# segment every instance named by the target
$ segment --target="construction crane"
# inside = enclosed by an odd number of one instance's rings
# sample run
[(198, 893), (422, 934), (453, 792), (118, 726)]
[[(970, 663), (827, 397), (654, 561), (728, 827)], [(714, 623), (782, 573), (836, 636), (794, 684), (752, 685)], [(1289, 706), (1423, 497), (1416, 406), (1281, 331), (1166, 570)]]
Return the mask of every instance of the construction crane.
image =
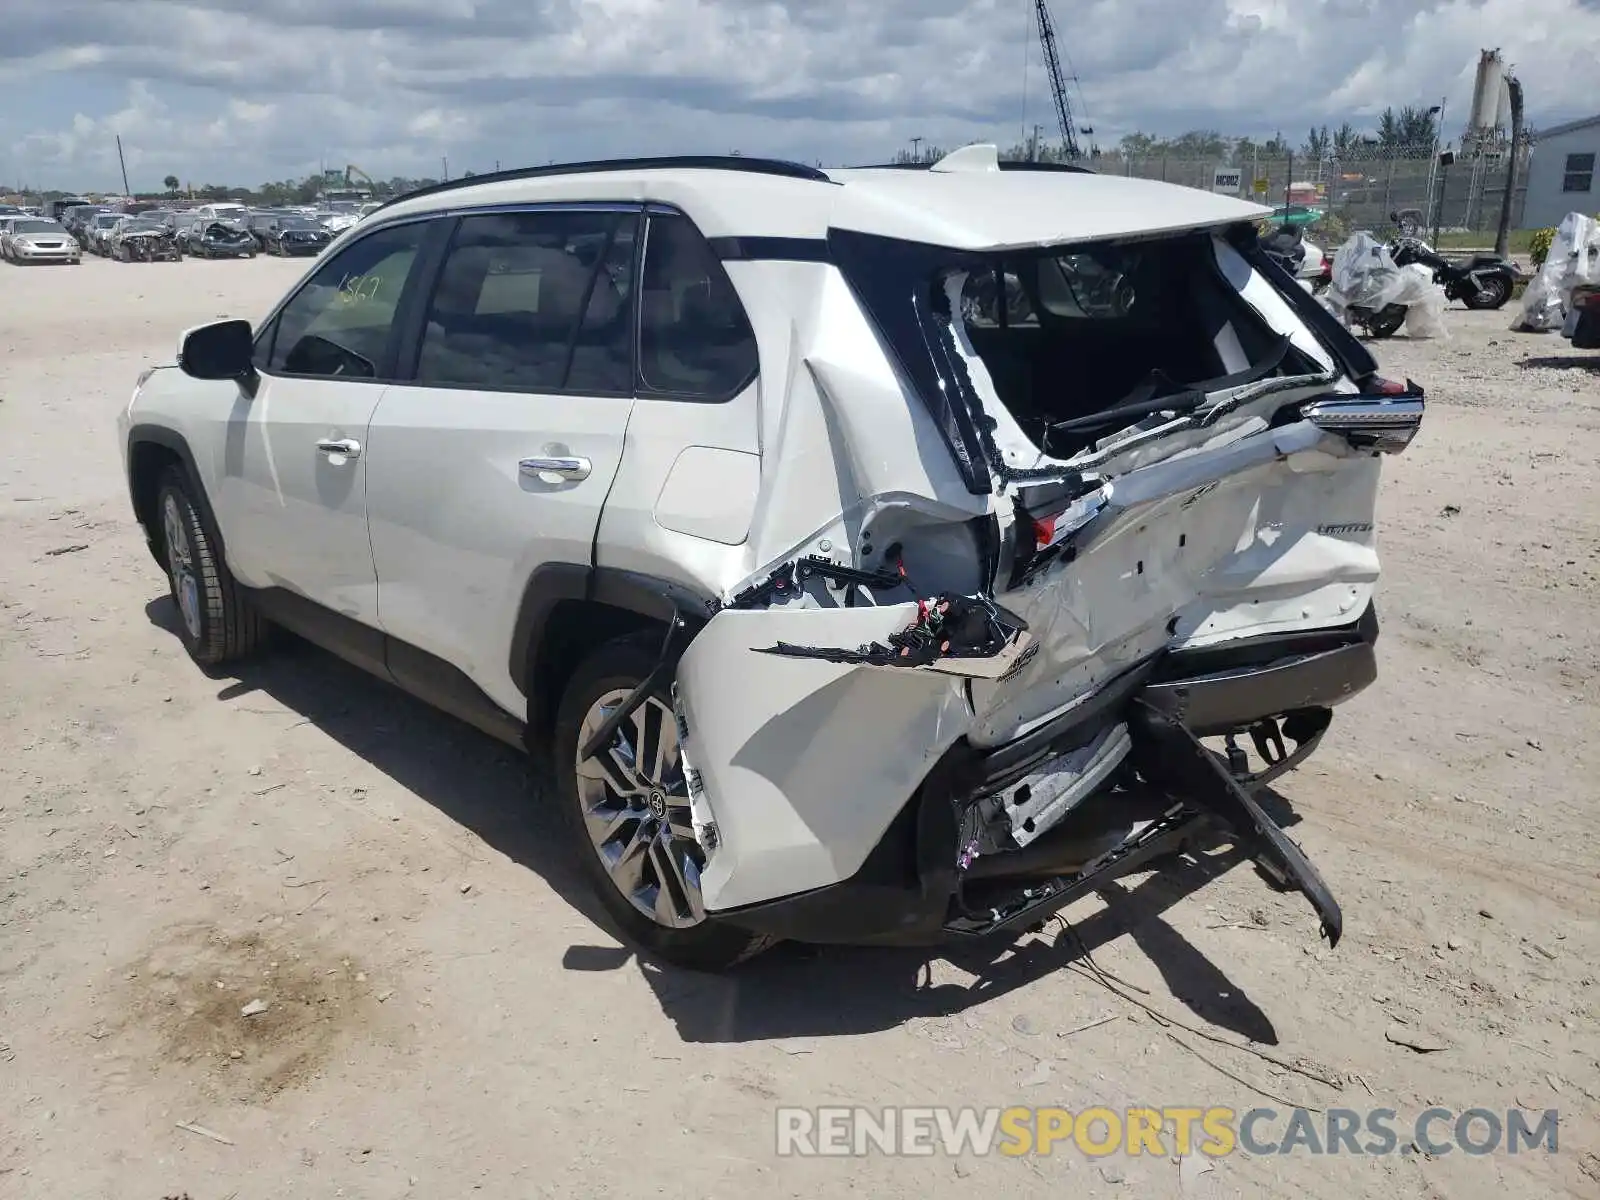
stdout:
[(1046, 0), (1035, 0), (1036, 15), (1040, 42), (1053, 96), (1062, 138), (1064, 156), (1070, 162), (1082, 157), (1074, 125), (1064, 77), (1057, 48), (1055, 30)]

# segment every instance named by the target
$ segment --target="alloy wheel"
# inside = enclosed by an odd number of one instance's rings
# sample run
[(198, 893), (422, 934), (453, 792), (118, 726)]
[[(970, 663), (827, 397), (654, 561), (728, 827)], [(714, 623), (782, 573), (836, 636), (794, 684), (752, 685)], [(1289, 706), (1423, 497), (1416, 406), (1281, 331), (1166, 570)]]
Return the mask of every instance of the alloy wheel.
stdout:
[(175, 494), (169, 493), (164, 498), (162, 509), (163, 529), (169, 570), (174, 597), (178, 604), (185, 627), (192, 638), (198, 641), (201, 636), (200, 595), (187, 528)]
[(673, 714), (663, 702), (651, 696), (622, 723), (610, 745), (586, 761), (580, 750), (629, 694), (628, 690), (618, 689), (604, 693), (590, 707), (579, 729), (576, 783), (583, 822), (593, 847), (616, 889), (638, 912), (659, 926), (680, 929), (700, 925), (706, 918), (699, 884), (705, 859), (695, 836)]

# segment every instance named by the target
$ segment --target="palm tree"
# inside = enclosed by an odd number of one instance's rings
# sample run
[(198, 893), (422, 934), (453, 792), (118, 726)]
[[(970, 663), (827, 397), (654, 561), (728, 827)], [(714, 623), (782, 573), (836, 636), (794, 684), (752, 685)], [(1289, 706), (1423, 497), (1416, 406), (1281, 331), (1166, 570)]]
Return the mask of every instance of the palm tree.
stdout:
[(176, 194), (180, 185), (180, 180), (176, 175), (168, 174), (163, 181), (165, 187), (169, 193)]

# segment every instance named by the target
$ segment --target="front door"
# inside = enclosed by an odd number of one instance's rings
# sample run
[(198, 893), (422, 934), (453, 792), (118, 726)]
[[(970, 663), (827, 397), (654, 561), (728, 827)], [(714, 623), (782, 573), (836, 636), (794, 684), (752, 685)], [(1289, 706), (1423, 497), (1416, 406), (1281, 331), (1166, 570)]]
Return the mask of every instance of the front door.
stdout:
[(417, 338), (413, 378), (387, 388), (370, 424), (367, 490), (381, 623), (389, 635), (448, 662), (504, 708), (520, 717), (524, 701), (510, 679), (506, 641), (532, 570), (543, 561), (590, 565), (598, 522), (621, 456), (633, 402), (634, 265), (640, 213), (627, 205), (482, 213), (461, 218), (451, 238)]
[(253, 396), (240, 392), (226, 433), (217, 507), (234, 572), (247, 586), (284, 588), (371, 626), (377, 625), (376, 578), (367, 529), (367, 428), (392, 373), (392, 336), (400, 301), (427, 227), (421, 222), (379, 230), (349, 246), (314, 272), (259, 334), (256, 355), (259, 383)]

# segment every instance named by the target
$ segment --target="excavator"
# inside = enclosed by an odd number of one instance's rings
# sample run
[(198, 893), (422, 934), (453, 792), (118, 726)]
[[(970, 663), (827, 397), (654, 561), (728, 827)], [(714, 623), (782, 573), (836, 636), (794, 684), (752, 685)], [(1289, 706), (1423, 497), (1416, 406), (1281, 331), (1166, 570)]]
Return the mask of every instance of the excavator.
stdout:
[(341, 175), (332, 171), (325, 173), (321, 200), (326, 203), (341, 202), (359, 204), (372, 199), (376, 191), (376, 182), (363, 170), (355, 164), (346, 164)]

